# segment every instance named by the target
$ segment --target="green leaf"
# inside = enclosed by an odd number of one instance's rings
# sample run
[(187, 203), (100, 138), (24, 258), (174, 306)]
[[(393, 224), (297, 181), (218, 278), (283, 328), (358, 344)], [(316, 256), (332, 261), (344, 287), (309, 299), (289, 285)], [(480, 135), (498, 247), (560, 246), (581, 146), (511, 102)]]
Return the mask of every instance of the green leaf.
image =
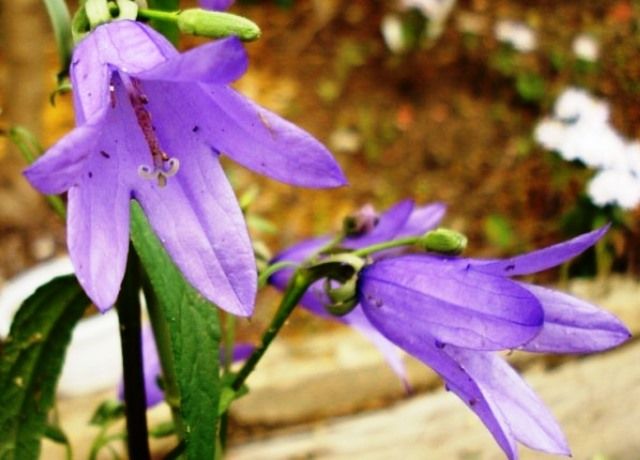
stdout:
[(73, 43), (71, 29), (71, 19), (69, 11), (64, 0), (44, 0), (45, 5), (52, 25), (58, 51), (60, 64), (61, 69), (58, 74), (58, 81), (60, 82), (68, 72), (73, 48)]
[(71, 337), (71, 332), (90, 302), (73, 276), (58, 277), (40, 288), (24, 302), (14, 318), (9, 335), (0, 352), (0, 443), (0, 458), (25, 460), (39, 458), (40, 440), (47, 430), (47, 415), (53, 404), (56, 386), (61, 370), (66, 349)]
[(124, 417), (125, 415), (125, 407), (122, 402), (113, 400), (107, 400), (99, 405), (89, 422), (91, 425), (103, 427), (112, 423)]
[[(178, 43), (179, 37), (179, 31), (177, 25), (174, 23), (155, 19), (150, 21), (150, 25), (159, 32), (166, 37), (169, 41), (175, 45)], [(149, 0), (148, 2), (149, 8), (164, 11), (175, 11), (179, 9), (179, 0)]]
[(45, 428), (44, 435), (46, 438), (58, 444), (62, 444), (65, 448), (66, 452), (66, 460), (72, 460), (73, 456), (72, 447), (70, 443), (68, 438), (62, 429), (58, 426), (51, 424), (47, 424)]
[[(220, 389), (219, 372), (219, 356), (220, 326), (216, 307), (206, 300), (186, 282), (167, 254), (148, 224), (139, 206), (135, 202), (132, 207), (131, 226), (131, 235), (133, 244), (151, 284), (154, 296), (168, 327), (170, 346), (179, 394), (178, 406), (183, 425), (178, 428), (185, 440), (185, 454), (188, 459), (214, 458), (216, 433), (218, 420), (217, 413)], [(171, 398), (170, 377), (165, 375), (167, 386), (167, 398)], [(158, 349), (163, 349), (159, 342)]]

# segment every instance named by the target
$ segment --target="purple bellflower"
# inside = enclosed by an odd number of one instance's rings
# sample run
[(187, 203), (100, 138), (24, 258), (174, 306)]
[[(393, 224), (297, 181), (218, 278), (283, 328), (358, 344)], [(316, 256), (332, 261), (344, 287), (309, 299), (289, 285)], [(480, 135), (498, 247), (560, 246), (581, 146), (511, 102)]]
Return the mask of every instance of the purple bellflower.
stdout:
[[(358, 306), (342, 320), (356, 314), (366, 325), (366, 332), (382, 350), (395, 372), (401, 364), (381, 344), (382, 340), (399, 347), (434, 369), (446, 381), (446, 387), (458, 395), (479, 417), (488, 428), (509, 459), (518, 459), (517, 442), (544, 452), (570, 455), (568, 445), (556, 421), (532, 390), (496, 351), (517, 349), (535, 352), (560, 353), (589, 353), (614, 347), (629, 339), (630, 333), (617, 318), (591, 304), (557, 291), (513, 280), (512, 276), (532, 274), (558, 265), (576, 256), (597, 242), (605, 232), (604, 228), (556, 245), (505, 260), (482, 260), (450, 256), (419, 254), (389, 254), (376, 258), (360, 272), (357, 288)], [(330, 302), (323, 291), (319, 289), (303, 297), (302, 305), (315, 312)], [(302, 243), (292, 257), (286, 252), (278, 259), (300, 261), (314, 252), (299, 251)], [(290, 270), (272, 281), (281, 287), (292, 274)]]
[[(341, 246), (351, 249), (356, 249), (396, 238), (408, 236), (418, 236), (435, 227), (443, 217), (446, 209), (444, 205), (439, 203), (418, 207), (410, 200), (404, 200), (378, 216), (371, 206), (365, 206), (354, 217), (357, 235), (346, 237)], [(322, 280), (312, 285), (299, 303), (314, 314), (327, 318), (331, 318), (344, 323), (359, 331), (379, 349), (391, 367), (407, 386), (406, 370), (396, 347), (375, 328), (366, 317), (359, 306), (343, 317), (331, 316), (324, 307), (329, 303)], [(294, 246), (276, 256), (273, 262), (286, 261), (301, 263), (332, 240), (331, 235), (309, 240)], [(293, 273), (293, 269), (284, 269), (271, 276), (269, 282), (277, 288), (283, 290)]]
[(131, 198), (139, 203), (158, 237), (187, 280), (205, 297), (231, 313), (244, 316), (252, 313), (257, 286), (255, 260), (243, 217), (233, 192), (220, 165), (219, 156), (223, 153), (249, 169), (290, 184), (309, 187), (336, 187), (345, 183), (342, 173), (326, 148), (306, 132), (245, 98), (227, 86), (246, 71), (247, 57), (241, 42), (234, 37), (209, 43), (181, 54), (162, 36), (141, 22), (117, 21), (96, 27), (74, 50), (70, 71), (77, 127), (51, 148), (25, 172), (26, 177), (41, 192), (49, 194), (68, 192), (68, 249), (79, 281), (96, 306), (103, 311), (111, 307), (116, 300), (124, 273), (129, 243), (129, 214)]
[[(155, 406), (164, 400), (164, 393), (159, 384), (159, 379), (162, 373), (156, 344), (151, 327), (143, 327), (142, 332), (142, 343), (143, 365), (144, 384), (146, 397), (146, 404), (148, 408)], [(243, 361), (247, 359), (256, 348), (252, 345), (243, 343), (234, 346), (231, 358), (233, 363)], [(118, 384), (117, 391), (117, 396), (120, 401), (124, 401), (124, 382), (122, 381)], [(220, 349), (220, 361), (225, 360), (224, 349)]]

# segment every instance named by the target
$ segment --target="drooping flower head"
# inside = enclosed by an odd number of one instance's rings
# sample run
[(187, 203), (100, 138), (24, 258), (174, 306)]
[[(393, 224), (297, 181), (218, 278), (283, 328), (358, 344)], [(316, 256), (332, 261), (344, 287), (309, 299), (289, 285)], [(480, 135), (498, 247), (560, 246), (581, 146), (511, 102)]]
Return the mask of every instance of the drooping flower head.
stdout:
[[(355, 229), (359, 230), (342, 242), (341, 246), (351, 249), (356, 249), (396, 238), (407, 236), (418, 236), (435, 227), (441, 220), (445, 212), (445, 206), (439, 203), (418, 207), (410, 199), (399, 203), (378, 216), (371, 206), (366, 206), (354, 216)], [(378, 332), (364, 315), (361, 308), (357, 307), (345, 316), (338, 317), (330, 315), (324, 306), (330, 303), (326, 293), (323, 281), (315, 282), (301, 300), (300, 304), (316, 315), (337, 320), (351, 326), (360, 332), (379, 348), (392, 368), (406, 384), (406, 371), (394, 345)], [(293, 246), (275, 257), (274, 261), (287, 261), (301, 263), (332, 240), (332, 235), (309, 240)], [(269, 282), (280, 290), (285, 288), (293, 272), (290, 268), (274, 273)]]
[[(452, 256), (420, 254), (392, 254), (376, 258), (359, 273), (356, 296), (360, 304), (343, 321), (364, 331), (380, 347), (394, 369), (401, 368), (401, 362), (386, 350), (398, 346), (432, 368), (445, 380), (447, 388), (454, 392), (478, 415), (510, 459), (518, 458), (517, 441), (540, 451), (568, 455), (569, 448), (555, 419), (528, 386), (496, 351), (518, 349), (534, 352), (561, 353), (585, 353), (603, 350), (619, 345), (630, 337), (629, 331), (612, 315), (586, 302), (563, 293), (510, 279), (515, 276), (532, 274), (558, 265), (584, 251), (602, 237), (607, 229), (600, 229), (557, 245), (505, 260), (483, 260)], [(302, 298), (302, 305), (314, 312), (323, 312), (321, 302), (328, 303), (319, 290)], [(280, 286), (287, 281), (289, 274), (283, 273), (273, 284)], [(293, 257), (286, 255), (286, 260), (304, 260), (299, 252)], [(351, 315), (359, 319), (357, 323), (346, 321)]]
[(254, 171), (291, 184), (309, 187), (332, 187), (344, 184), (343, 175), (328, 151), (306, 132), (243, 97), (227, 85), (246, 72), (247, 59), (243, 46), (237, 39), (231, 38), (206, 44), (181, 54), (161, 35), (140, 22), (118, 21), (97, 27), (75, 49), (70, 70), (77, 126), (25, 172), (31, 183), (43, 193), (54, 194), (68, 191), (68, 247), (78, 280), (99, 309), (105, 310), (115, 302), (124, 272), (129, 242), (129, 208), (131, 199), (138, 201), (157, 235), (187, 280), (206, 297), (228, 311), (242, 316), (252, 312), (256, 289), (255, 261), (244, 221), (233, 192), (220, 166), (219, 155), (224, 154)]
[(506, 260), (483, 260), (425, 255), (405, 255), (378, 261), (363, 269), (360, 276), (358, 294), (364, 314), (379, 332), (392, 342), (422, 361), (441, 375), (450, 390), (456, 393), (482, 420), (510, 459), (518, 459), (517, 442), (545, 452), (569, 455), (569, 448), (559, 427), (544, 405), (517, 374), (495, 351), (514, 348), (535, 352), (564, 353), (583, 353), (603, 350), (619, 345), (630, 337), (629, 331), (612, 315), (586, 302), (553, 290), (512, 280), (511, 276), (528, 275), (555, 266), (577, 255), (595, 243), (607, 229), (600, 229), (563, 243)]

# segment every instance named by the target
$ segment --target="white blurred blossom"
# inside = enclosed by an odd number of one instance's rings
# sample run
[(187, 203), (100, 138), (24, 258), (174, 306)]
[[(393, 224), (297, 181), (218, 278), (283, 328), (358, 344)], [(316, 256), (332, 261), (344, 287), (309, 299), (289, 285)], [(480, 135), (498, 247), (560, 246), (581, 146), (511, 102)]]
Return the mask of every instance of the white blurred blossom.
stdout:
[(516, 50), (523, 53), (530, 52), (536, 49), (537, 41), (536, 35), (533, 29), (522, 22), (510, 20), (502, 20), (497, 23), (494, 30), (495, 36), (498, 41), (510, 45)]
[(604, 102), (597, 99), (590, 95), (587, 91), (576, 88), (567, 88), (560, 96), (557, 100), (554, 106), (554, 113), (555, 117), (566, 123), (577, 122), (587, 122), (600, 125), (608, 123), (610, 113), (608, 105)]
[(396, 14), (389, 14), (384, 16), (381, 25), (381, 30), (385, 43), (390, 50), (395, 53), (400, 53), (405, 51), (407, 45), (401, 20)]
[(572, 48), (573, 52), (578, 58), (588, 62), (597, 62), (599, 55), (599, 43), (594, 37), (588, 34), (581, 34), (576, 36), (572, 43)]
[(553, 117), (548, 117), (539, 122), (534, 131), (534, 139), (546, 149), (555, 151), (563, 158), (569, 161), (577, 160), (598, 171), (587, 187), (587, 191), (594, 204), (601, 206), (608, 204), (614, 204), (628, 209), (640, 204), (640, 142), (631, 142), (618, 133), (609, 120), (610, 111), (606, 103), (595, 98), (586, 91), (575, 88), (567, 88), (554, 103)]
[(629, 171), (614, 169), (607, 169), (598, 172), (589, 183), (587, 187), (587, 192), (593, 203), (599, 206), (612, 205), (616, 205), (626, 209), (634, 209), (640, 202), (640, 182), (637, 177)]

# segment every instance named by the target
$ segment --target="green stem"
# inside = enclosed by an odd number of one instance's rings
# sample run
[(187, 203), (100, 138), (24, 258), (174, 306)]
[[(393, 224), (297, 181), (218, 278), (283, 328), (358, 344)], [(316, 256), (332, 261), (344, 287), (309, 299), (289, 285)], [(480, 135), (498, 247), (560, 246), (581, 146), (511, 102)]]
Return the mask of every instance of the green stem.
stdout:
[(377, 252), (404, 246), (408, 246), (416, 244), (420, 239), (422, 237), (405, 237), (393, 240), (371, 245), (360, 249), (353, 252), (353, 255), (361, 257), (365, 257)]
[(243, 385), (248, 377), (254, 369), (298, 303), (311, 284), (316, 280), (306, 268), (299, 268), (294, 274), (289, 283), (279, 307), (270, 325), (263, 335), (260, 346), (256, 348), (252, 354), (235, 377), (231, 386), (233, 390), (238, 391)]
[(174, 11), (165, 11), (149, 9), (138, 9), (138, 16), (147, 19), (154, 20), (158, 20), (168, 22), (177, 22), (178, 12)]
[(180, 410), (180, 393), (175, 370), (175, 367), (172, 356), (171, 339), (168, 324), (151, 287), (146, 277), (143, 283), (143, 289), (147, 303), (147, 310), (151, 324), (162, 370), (165, 400), (170, 407), (175, 426), (180, 439), (184, 439), (184, 425)]
[(234, 348), (235, 340), (235, 316), (232, 314), (224, 313), (224, 325), (225, 323), (224, 332), (224, 338), (223, 347), (224, 351), (223, 362), (223, 369), (225, 375), (229, 372), (233, 359)]
[(141, 330), (141, 308), (139, 298), (140, 281), (139, 277), (137, 257), (132, 247), (130, 249), (125, 276), (117, 302), (117, 309), (120, 327), (121, 345), (123, 363), (125, 407), (127, 427), (127, 439), (129, 458), (144, 460), (150, 459), (146, 413), (146, 401), (143, 370)]

